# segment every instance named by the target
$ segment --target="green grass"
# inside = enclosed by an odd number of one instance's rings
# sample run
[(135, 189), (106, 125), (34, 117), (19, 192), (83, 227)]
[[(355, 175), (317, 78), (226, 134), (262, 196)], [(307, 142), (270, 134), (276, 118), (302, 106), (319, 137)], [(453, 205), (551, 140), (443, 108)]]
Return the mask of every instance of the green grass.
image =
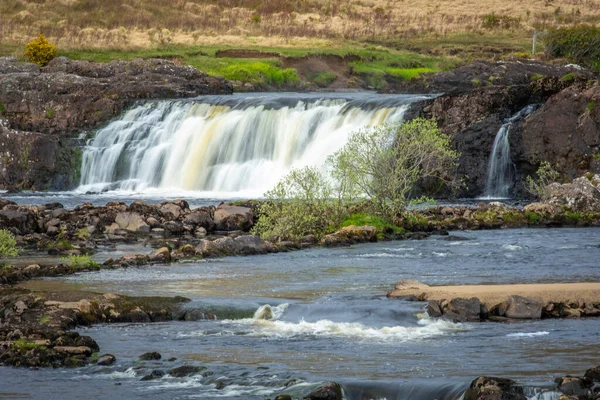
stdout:
[[(293, 70), (283, 68), (278, 58), (254, 59), (232, 58), (216, 58), (215, 53), (220, 50), (239, 49), (237, 46), (167, 46), (151, 49), (129, 50), (103, 50), (99, 49), (59, 50), (58, 55), (71, 58), (100, 62), (109, 62), (113, 60), (131, 60), (137, 58), (166, 58), (185, 65), (190, 65), (213, 76), (221, 76), (227, 79), (250, 83), (256, 85), (283, 86), (295, 86), (299, 81), (298, 74)], [(277, 53), (289, 57), (300, 57), (308, 55), (357, 55), (363, 60), (350, 63), (354, 75), (358, 75), (377, 88), (385, 86), (386, 80), (400, 81), (414, 78), (425, 72), (446, 71), (462, 63), (457, 57), (424, 55), (404, 50), (399, 51), (378, 46), (367, 46), (357, 43), (336, 48), (326, 49), (286, 48), (251, 46), (243, 47), (246, 49)], [(308, 78), (316, 84), (323, 84), (332, 79), (331, 75), (316, 74)]]
[(539, 224), (541, 221), (541, 216), (538, 214), (534, 212), (525, 212), (525, 216), (531, 225), (532, 224)]
[(399, 233), (403, 233), (404, 229), (400, 227), (394, 225), (387, 222), (380, 217), (371, 214), (363, 213), (355, 213), (345, 218), (343, 222), (340, 225), (340, 227), (355, 226), (363, 226), (367, 225), (375, 227), (377, 229), (378, 235), (388, 232)]
[(337, 78), (337, 74), (330, 72), (323, 72), (311, 79), (317, 86), (321, 87), (325, 87), (329, 85), (334, 82)]
[(36, 344), (29, 342), (24, 339), (20, 338), (22, 339), (18, 339), (13, 342), (13, 349), (23, 352), (29, 351), (35, 349), (46, 349), (46, 346)]
[(99, 265), (99, 264), (91, 259), (89, 255), (69, 255), (65, 261), (71, 268), (78, 269), (82, 269), (90, 267), (95, 267)]
[(592, 111), (596, 108), (597, 104), (596, 101), (592, 101), (587, 104), (586, 109), (591, 112)]

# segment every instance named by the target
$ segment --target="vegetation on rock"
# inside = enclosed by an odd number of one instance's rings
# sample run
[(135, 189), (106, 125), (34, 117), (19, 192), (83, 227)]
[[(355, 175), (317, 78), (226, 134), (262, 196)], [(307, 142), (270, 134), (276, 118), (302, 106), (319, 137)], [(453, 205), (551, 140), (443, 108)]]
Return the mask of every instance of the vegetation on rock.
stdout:
[(555, 170), (553, 168), (549, 162), (543, 161), (537, 171), (537, 178), (535, 179), (530, 176), (527, 177), (526, 184), (526, 188), (531, 195), (542, 201), (548, 200), (549, 196), (548, 186), (552, 183), (557, 182), (561, 175)]
[(6, 229), (0, 229), (0, 258), (7, 258), (14, 257), (18, 256), (19, 252), (16, 241), (14, 236), (11, 232)]
[(39, 37), (27, 43), (24, 55), (28, 58), (30, 62), (37, 64), (41, 66), (45, 66), (55, 57), (56, 53), (56, 46), (48, 41), (43, 33)]

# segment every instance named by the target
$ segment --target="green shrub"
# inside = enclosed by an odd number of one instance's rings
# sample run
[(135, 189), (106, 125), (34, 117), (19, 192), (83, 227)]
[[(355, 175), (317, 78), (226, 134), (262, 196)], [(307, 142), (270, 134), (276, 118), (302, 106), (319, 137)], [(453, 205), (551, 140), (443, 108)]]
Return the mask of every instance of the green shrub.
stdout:
[(328, 181), (316, 167), (307, 167), (300, 169), (294, 169), (281, 180), (277, 184), (273, 189), (265, 193), (266, 201), (259, 206), (259, 218), (251, 232), (258, 235), (267, 240), (275, 241), (298, 240), (308, 234), (313, 234), (317, 237), (322, 236), (336, 225), (336, 212), (332, 200), (332, 188)]
[(322, 87), (327, 87), (337, 79), (337, 75), (335, 73), (329, 72), (325, 72), (318, 74), (314, 79), (313, 77), (313, 81), (317, 86)]
[(539, 224), (541, 220), (541, 216), (538, 214), (534, 212), (528, 211), (530, 212), (525, 212), (525, 216), (529, 222), (531, 224), (535, 224), (533, 225)]
[(573, 62), (578, 63), (593, 68), (597, 68), (600, 57), (600, 27), (589, 25), (578, 25), (580, 26), (558, 28), (550, 30), (548, 34), (544, 36), (545, 52), (546, 56), (552, 58), (566, 58)]
[(426, 216), (418, 213), (411, 212), (407, 212), (404, 216), (404, 222), (407, 229), (413, 229), (413, 230), (429, 226), (429, 221)]
[(71, 268), (76, 269), (82, 269), (92, 267), (97, 267), (99, 264), (91, 259), (89, 255), (69, 255), (65, 261)]
[(420, 179), (427, 178), (437, 178), (453, 186), (455, 181), (453, 172), (459, 155), (451, 147), (449, 137), (439, 130), (435, 121), (422, 118), (417, 118), (399, 125), (388, 125), (360, 130), (351, 134), (343, 148), (329, 157), (328, 162), (332, 167), (334, 179), (339, 182), (344, 182), (345, 196), (352, 197), (359, 195), (366, 195), (375, 213), (390, 221), (404, 213), (409, 201), (408, 196)]
[(520, 212), (514, 211), (507, 211), (509, 212), (505, 212), (502, 216), (502, 220), (505, 222), (510, 223), (522, 223), (526, 221), (526, 217)]
[(76, 233), (76, 236), (79, 240), (88, 241), (91, 239), (91, 235), (88, 229), (84, 228), (80, 228)]
[(19, 250), (17, 246), (16, 240), (14, 236), (11, 232), (6, 229), (0, 229), (0, 258), (4, 258), (17, 257), (19, 253)]
[(33, 40), (26, 44), (26, 48), (23, 54), (28, 58), (30, 62), (35, 63), (41, 66), (45, 66), (55, 57), (56, 51), (56, 46), (48, 42), (44, 34), (40, 34), (38, 38)]
[(592, 111), (596, 108), (597, 104), (596, 101), (592, 101), (588, 103), (586, 107), (586, 110), (591, 112)]
[(551, 183), (557, 182), (561, 175), (555, 170), (554, 170), (549, 162), (543, 160), (537, 172), (537, 180), (528, 175), (526, 182), (526, 190), (538, 199), (542, 201), (548, 200), (549, 196), (548, 187)]

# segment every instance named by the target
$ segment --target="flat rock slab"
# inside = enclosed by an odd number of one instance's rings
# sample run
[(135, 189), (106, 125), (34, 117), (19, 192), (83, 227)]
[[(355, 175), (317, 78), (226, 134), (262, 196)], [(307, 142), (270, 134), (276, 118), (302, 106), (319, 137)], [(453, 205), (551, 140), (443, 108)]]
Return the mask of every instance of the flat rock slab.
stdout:
[(423, 300), (451, 300), (457, 298), (467, 298), (476, 297), (484, 304), (490, 308), (504, 301), (510, 296), (521, 296), (536, 300), (544, 304), (549, 302), (560, 303), (565, 303), (581, 301), (585, 303), (600, 303), (600, 282), (569, 283), (551, 284), (524, 284), (502, 285), (471, 285), (449, 286), (431, 286), (415, 281), (403, 281), (397, 282), (395, 289), (388, 293), (388, 297), (400, 297), (415, 296)]

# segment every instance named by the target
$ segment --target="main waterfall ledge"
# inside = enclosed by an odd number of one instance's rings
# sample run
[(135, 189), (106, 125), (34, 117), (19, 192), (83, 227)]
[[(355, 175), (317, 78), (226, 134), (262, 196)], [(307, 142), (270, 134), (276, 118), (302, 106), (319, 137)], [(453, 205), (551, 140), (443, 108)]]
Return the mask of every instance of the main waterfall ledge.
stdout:
[(273, 186), (290, 168), (308, 166), (322, 166), (328, 156), (342, 147), (346, 142), (350, 133), (359, 129), (389, 123), (401, 123), (405, 112), (411, 103), (432, 97), (421, 95), (378, 95), (370, 93), (284, 94), (264, 93), (227, 96), (209, 96), (180, 101), (155, 101), (139, 103), (120, 118), (99, 131), (86, 147), (83, 156), (79, 192), (97, 192), (116, 191), (170, 193), (177, 191), (203, 192), (208, 196), (229, 198), (258, 197)]

